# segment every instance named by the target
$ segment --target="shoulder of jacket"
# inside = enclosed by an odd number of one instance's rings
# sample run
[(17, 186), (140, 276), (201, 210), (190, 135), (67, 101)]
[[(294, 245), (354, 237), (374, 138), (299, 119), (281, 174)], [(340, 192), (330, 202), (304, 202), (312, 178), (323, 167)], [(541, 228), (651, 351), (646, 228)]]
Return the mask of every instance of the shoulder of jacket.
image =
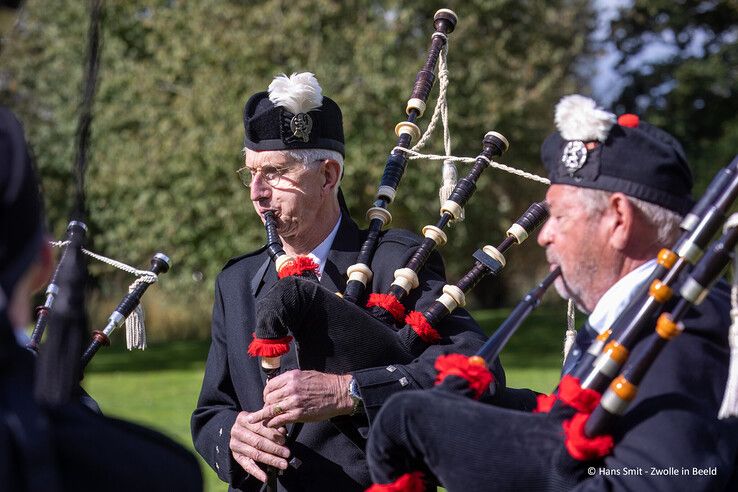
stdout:
[(266, 245), (256, 250), (230, 259), (229, 259), (223, 267), (221, 272), (225, 272), (227, 270), (238, 266), (239, 267), (248, 268), (254, 265), (259, 265), (264, 259), (259, 257), (266, 251), (267, 247)]
[(382, 235), (380, 239), (380, 244), (396, 244), (408, 247), (417, 246), (422, 242), (422, 237), (412, 232), (405, 229), (401, 229), (387, 229)]

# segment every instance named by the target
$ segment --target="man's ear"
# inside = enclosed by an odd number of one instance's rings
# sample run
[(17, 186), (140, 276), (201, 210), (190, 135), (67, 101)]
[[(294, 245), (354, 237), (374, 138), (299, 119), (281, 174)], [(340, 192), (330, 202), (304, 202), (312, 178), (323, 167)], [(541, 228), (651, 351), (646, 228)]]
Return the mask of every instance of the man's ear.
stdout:
[(327, 159), (322, 162), (323, 170), (324, 182), (323, 184), (324, 190), (330, 191), (337, 187), (339, 184), (341, 176), (341, 167), (337, 160), (331, 159)]
[(610, 234), (609, 241), (613, 248), (619, 251), (623, 251), (631, 241), (635, 230), (635, 219), (636, 209), (630, 200), (623, 193), (617, 192), (612, 194), (609, 198), (607, 211), (605, 215), (608, 219), (610, 230)]

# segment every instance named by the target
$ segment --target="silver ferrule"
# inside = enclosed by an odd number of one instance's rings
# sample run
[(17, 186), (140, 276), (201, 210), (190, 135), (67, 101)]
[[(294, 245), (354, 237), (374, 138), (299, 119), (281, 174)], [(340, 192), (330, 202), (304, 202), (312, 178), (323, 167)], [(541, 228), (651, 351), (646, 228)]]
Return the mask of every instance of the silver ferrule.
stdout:
[(689, 277), (681, 288), (680, 292), (680, 296), (696, 306), (704, 300), (709, 290), (703, 286), (691, 277)]
[(52, 283), (47, 287), (46, 292), (46, 297), (44, 305), (45, 308), (51, 308), (57, 295), (59, 291), (59, 287), (55, 284)]
[(159, 259), (164, 262), (171, 268), (171, 261), (169, 257), (165, 254), (160, 252), (157, 252), (153, 257)]
[(68, 225), (68, 229), (74, 226), (78, 226), (84, 230), (86, 234), (88, 231), (87, 225), (83, 222), (74, 220), (70, 221)]
[(699, 217), (692, 213), (688, 213), (681, 222), (680, 227), (682, 230), (690, 232), (696, 227), (699, 222)]
[(630, 403), (630, 401), (622, 399), (612, 390), (608, 389), (602, 397), (601, 402), (602, 407), (609, 412), (614, 415), (620, 415), (624, 414)]
[(676, 253), (680, 257), (685, 258), (690, 264), (694, 265), (699, 259), (703, 255), (703, 250), (690, 240), (681, 245)]
[(123, 324), (125, 320), (125, 316), (117, 311), (114, 311), (109, 318), (108, 322), (106, 326), (103, 331), (104, 334), (108, 336), (117, 328)]

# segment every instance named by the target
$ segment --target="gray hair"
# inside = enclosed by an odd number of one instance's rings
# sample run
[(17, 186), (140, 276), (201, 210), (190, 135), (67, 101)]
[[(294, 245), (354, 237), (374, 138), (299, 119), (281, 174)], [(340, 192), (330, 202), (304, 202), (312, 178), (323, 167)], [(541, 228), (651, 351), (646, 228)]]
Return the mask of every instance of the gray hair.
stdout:
[[(344, 163), (344, 157), (338, 152), (333, 150), (323, 149), (293, 149), (289, 150), (281, 150), (275, 151), (289, 158), (300, 162), (307, 167), (316, 162), (329, 159), (337, 161), (339, 164), (341, 169), (341, 173), (343, 173)], [(245, 147), (241, 150), (244, 157), (249, 149)]]
[[(659, 246), (670, 246), (677, 240), (679, 233), (679, 226), (682, 220), (682, 215), (655, 204), (629, 196), (627, 196), (628, 200), (639, 210), (643, 217), (650, 225), (655, 232), (657, 241)], [(589, 216), (603, 212), (607, 206), (609, 197), (614, 193), (597, 189), (583, 188), (578, 188), (580, 201)]]

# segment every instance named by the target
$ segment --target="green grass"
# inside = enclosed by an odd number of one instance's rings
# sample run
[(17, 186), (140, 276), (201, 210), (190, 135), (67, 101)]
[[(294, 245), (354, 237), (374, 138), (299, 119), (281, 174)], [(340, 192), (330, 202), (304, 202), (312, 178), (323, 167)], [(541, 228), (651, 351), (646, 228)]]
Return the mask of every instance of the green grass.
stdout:
[[(189, 449), (193, 449), (189, 429), (189, 419), (198, 395), (209, 341), (172, 342), (150, 346), (146, 351), (126, 351), (122, 340), (114, 340), (112, 347), (101, 349), (88, 367), (83, 385), (100, 406), (105, 414), (134, 421), (156, 429)], [(557, 381), (561, 363), (561, 351), (566, 316), (559, 310), (541, 309), (533, 314), (510, 340), (501, 357), (510, 387), (525, 387), (548, 393)], [(508, 315), (510, 310), (487, 310), (475, 312), (475, 317), (489, 335)], [(205, 463), (201, 461), (206, 492), (227, 490), (226, 486)]]

